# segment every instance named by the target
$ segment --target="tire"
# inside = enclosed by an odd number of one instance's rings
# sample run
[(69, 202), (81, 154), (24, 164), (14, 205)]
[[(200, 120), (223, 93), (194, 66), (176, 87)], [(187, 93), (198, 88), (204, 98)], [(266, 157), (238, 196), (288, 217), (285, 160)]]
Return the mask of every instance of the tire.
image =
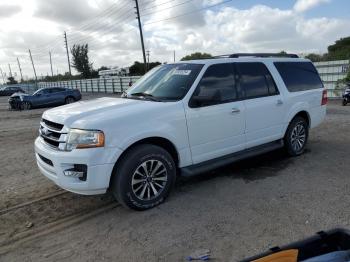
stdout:
[(32, 108), (32, 106), (30, 102), (25, 101), (21, 103), (21, 109), (24, 110), (31, 110)]
[(301, 155), (304, 151), (307, 143), (308, 137), (309, 127), (307, 121), (302, 117), (296, 116), (290, 123), (284, 138), (284, 142), (287, 153), (291, 156), (296, 156)]
[(72, 97), (67, 97), (65, 100), (65, 104), (70, 104), (75, 102), (75, 99)]
[(117, 201), (126, 207), (139, 211), (152, 208), (163, 202), (169, 194), (175, 183), (176, 177), (176, 167), (173, 159), (169, 153), (161, 147), (149, 144), (143, 144), (136, 146), (126, 153), (116, 167), (113, 172), (111, 184), (111, 190)]
[(345, 106), (347, 105), (347, 99), (343, 99), (342, 101), (342, 105)]

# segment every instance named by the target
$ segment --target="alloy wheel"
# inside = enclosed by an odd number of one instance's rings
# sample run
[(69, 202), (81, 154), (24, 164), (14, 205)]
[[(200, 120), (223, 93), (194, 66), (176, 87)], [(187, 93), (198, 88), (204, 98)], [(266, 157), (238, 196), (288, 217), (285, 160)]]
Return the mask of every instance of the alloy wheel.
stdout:
[(298, 123), (293, 129), (291, 133), (291, 143), (294, 150), (296, 152), (300, 151), (304, 146), (306, 139), (306, 131), (304, 126), (302, 123)]
[(132, 177), (131, 184), (133, 192), (138, 199), (143, 200), (152, 200), (159, 196), (163, 191), (166, 185), (168, 178), (167, 170), (165, 166), (161, 161), (153, 159), (154, 160), (148, 160), (139, 165), (134, 172)]

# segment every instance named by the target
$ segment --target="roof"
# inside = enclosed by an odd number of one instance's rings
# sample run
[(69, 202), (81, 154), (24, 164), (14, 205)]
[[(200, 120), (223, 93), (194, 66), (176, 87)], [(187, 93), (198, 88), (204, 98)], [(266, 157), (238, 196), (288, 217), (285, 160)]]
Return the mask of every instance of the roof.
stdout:
[(175, 63), (181, 63), (202, 64), (215, 64), (219, 63), (238, 62), (310, 62), (310, 60), (309, 59), (301, 58), (297, 58), (277, 57), (243, 57), (233, 58), (223, 57), (225, 58), (220, 58), (202, 59), (194, 60), (180, 61)]

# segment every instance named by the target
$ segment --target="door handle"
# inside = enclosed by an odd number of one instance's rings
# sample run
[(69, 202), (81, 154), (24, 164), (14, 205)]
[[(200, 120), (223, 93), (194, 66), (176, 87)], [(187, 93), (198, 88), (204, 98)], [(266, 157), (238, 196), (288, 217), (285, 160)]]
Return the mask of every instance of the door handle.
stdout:
[(240, 109), (236, 108), (232, 108), (231, 113), (235, 114), (236, 113), (240, 113)]
[(278, 99), (276, 103), (278, 105), (282, 105), (283, 103), (284, 102), (280, 99)]

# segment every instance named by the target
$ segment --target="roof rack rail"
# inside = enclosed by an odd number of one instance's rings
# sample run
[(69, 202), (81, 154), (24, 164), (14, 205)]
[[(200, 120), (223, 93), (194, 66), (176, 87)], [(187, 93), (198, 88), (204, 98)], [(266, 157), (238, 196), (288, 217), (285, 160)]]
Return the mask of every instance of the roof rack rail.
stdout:
[(299, 56), (295, 54), (283, 53), (234, 53), (234, 54), (219, 56), (218, 57), (238, 58), (241, 57), (278, 57), (295, 58), (299, 58)]

